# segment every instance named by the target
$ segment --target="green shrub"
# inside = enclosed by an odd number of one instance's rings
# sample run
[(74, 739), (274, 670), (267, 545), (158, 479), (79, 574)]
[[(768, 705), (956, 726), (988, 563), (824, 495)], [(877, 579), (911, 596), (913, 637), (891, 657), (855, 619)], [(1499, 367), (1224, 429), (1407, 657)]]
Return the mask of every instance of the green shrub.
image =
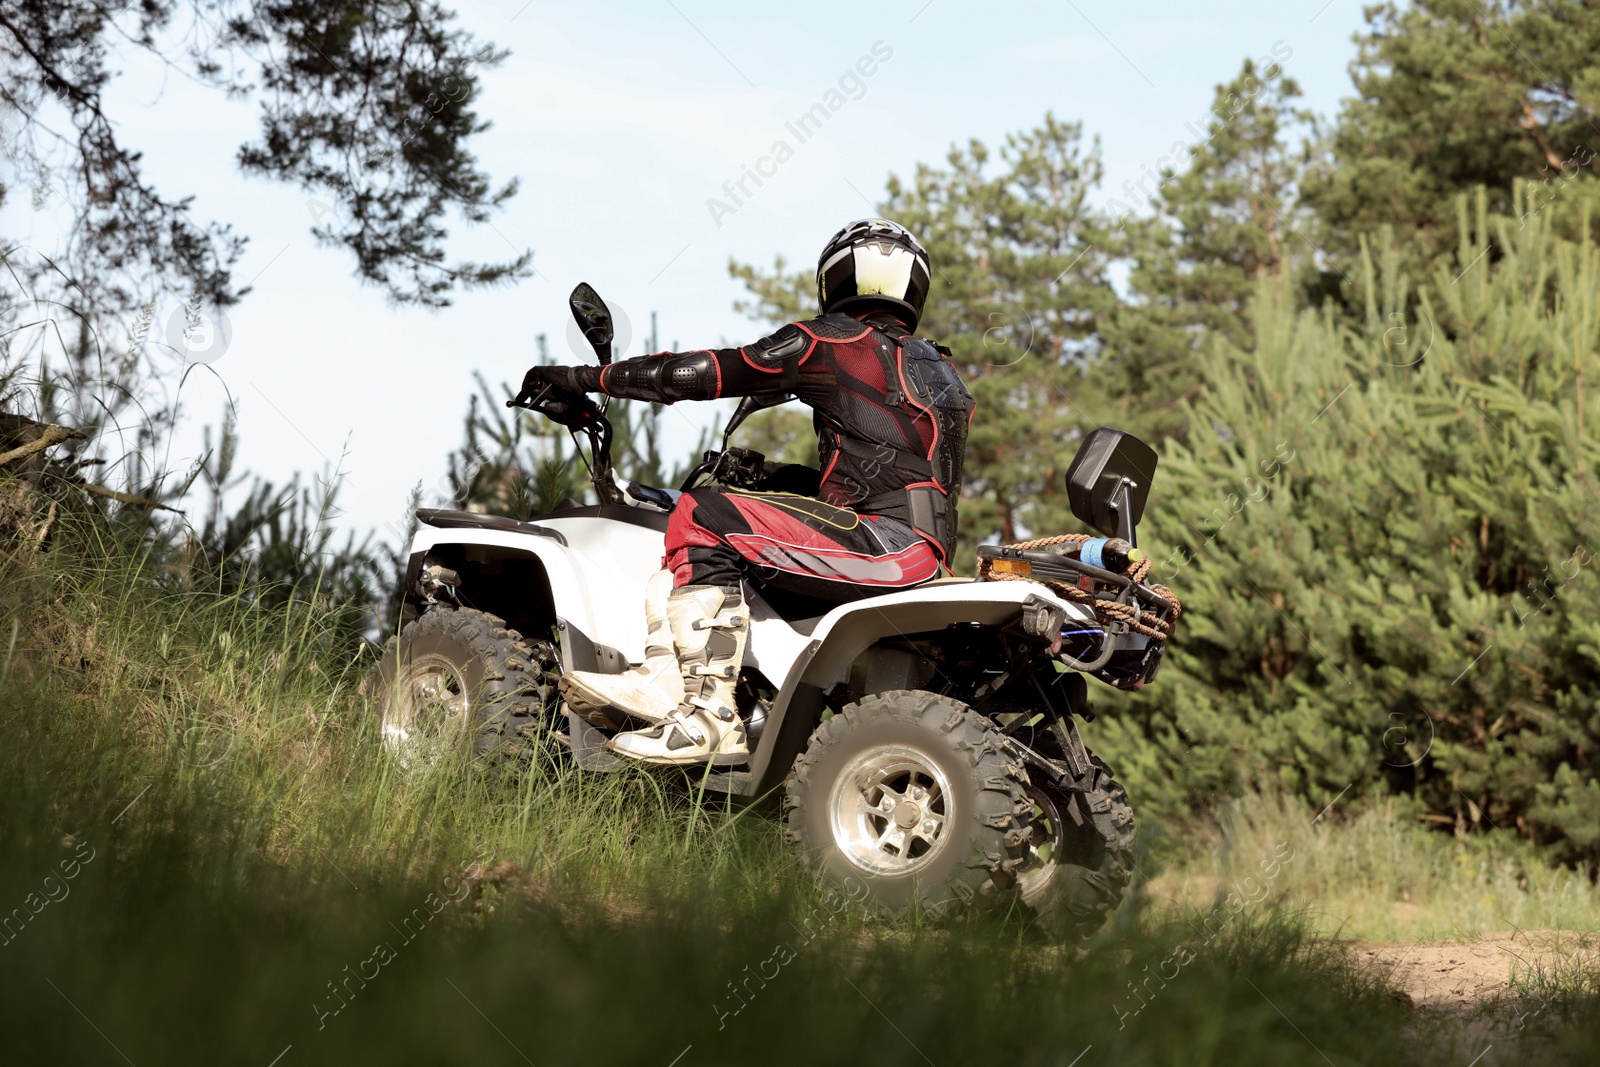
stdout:
[(1252, 786), (1290, 790), (1321, 804), (1399, 791), (1417, 794), (1433, 821), (1456, 828), (1526, 834), (1569, 861), (1600, 862), (1600, 706), (1600, 619), (1595, 612), (1599, 446), (1592, 393), (1600, 373), (1600, 248), (1554, 235), (1547, 214), (1517, 220), (1488, 216), (1481, 194), (1474, 209), (1459, 201), (1460, 248), (1417, 283), (1399, 274), (1392, 245), (1366, 251), (1360, 284), (1366, 321), (1344, 326), (1331, 311), (1295, 310), (1286, 286), (1263, 283), (1256, 298), (1254, 352), (1217, 342), (1205, 359), (1206, 394), (1192, 407), (1190, 440), (1168, 449), (1145, 526), (1156, 578), (1170, 583), (1185, 603), (1168, 670), (1126, 713), (1107, 717), (1097, 733), (1140, 797), (1167, 811), (1187, 810)]

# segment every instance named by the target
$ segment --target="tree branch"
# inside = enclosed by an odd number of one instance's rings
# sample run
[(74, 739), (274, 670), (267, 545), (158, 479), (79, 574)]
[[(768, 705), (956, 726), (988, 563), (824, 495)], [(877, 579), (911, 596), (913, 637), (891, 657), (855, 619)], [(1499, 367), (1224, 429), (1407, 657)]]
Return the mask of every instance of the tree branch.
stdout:
[(55, 425), (44, 426), (40, 438), (0, 454), (0, 466), (4, 466), (16, 460), (30, 457), (66, 440), (73, 439), (84, 439), (88, 436), (81, 431)]
[(174, 508), (157, 502), (148, 498), (113, 490), (109, 488), (95, 484), (86, 482), (81, 485), (89, 493), (114, 500), (121, 503), (169, 511), (180, 514), (184, 513), (182, 509)]
[(1542, 153), (1548, 166), (1558, 172), (1561, 171), (1564, 161), (1551, 145), (1543, 128), (1539, 123), (1529, 103), (1525, 100), (1518, 100), (1524, 117), (1519, 124), (1529, 131)]

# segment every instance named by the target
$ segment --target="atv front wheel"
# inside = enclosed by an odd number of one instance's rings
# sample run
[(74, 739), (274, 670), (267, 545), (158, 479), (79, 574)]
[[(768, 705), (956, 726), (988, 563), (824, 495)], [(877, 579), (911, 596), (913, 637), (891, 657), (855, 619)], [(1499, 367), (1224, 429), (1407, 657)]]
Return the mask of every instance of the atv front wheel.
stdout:
[(1021, 899), (1047, 931), (1070, 941), (1083, 941), (1097, 931), (1120, 903), (1133, 872), (1135, 831), (1132, 809), (1123, 785), (1113, 779), (1110, 767), (1091, 753), (1094, 786), (1085, 793), (1070, 792), (1052, 783), (1036, 781), (1027, 786), (1031, 807), (1031, 858), (1017, 881)]
[(430, 763), (457, 753), (469, 753), (484, 765), (522, 761), (534, 754), (547, 711), (555, 699), (556, 652), (549, 642), (525, 639), (496, 616), (481, 611), (436, 606), (403, 629), (384, 654), (377, 671), (383, 745), (405, 765)]
[(883, 913), (896, 914), (917, 906), (937, 914), (970, 902), (980, 893), (1009, 888), (1026, 860), (1029, 804), (1022, 761), (993, 724), (959, 701), (921, 691), (886, 691), (850, 705), (818, 727), (784, 785), (789, 837), (822, 875), (853, 893), (859, 886)]

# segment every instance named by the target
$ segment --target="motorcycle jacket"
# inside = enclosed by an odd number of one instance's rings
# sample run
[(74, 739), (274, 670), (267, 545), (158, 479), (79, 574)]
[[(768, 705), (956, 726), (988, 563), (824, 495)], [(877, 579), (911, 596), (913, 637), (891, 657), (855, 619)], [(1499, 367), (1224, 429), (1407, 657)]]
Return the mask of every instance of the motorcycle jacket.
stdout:
[(819, 498), (835, 506), (905, 521), (948, 560), (953, 549), (967, 433), (975, 405), (944, 348), (912, 334), (890, 313), (877, 313), (862, 321), (836, 313), (788, 325), (752, 344), (734, 348), (650, 355), (575, 371), (581, 388), (614, 396), (664, 403), (789, 392), (812, 408), (822, 470)]

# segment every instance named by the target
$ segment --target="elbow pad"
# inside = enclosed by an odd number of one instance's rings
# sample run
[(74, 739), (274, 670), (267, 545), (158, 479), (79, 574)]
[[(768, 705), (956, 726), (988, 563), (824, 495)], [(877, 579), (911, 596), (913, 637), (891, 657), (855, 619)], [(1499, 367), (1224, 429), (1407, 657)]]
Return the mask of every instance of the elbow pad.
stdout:
[(604, 369), (601, 381), (603, 391), (612, 396), (664, 403), (686, 400), (715, 399), (719, 394), (720, 375), (714, 354), (708, 351), (638, 358), (613, 364)]

